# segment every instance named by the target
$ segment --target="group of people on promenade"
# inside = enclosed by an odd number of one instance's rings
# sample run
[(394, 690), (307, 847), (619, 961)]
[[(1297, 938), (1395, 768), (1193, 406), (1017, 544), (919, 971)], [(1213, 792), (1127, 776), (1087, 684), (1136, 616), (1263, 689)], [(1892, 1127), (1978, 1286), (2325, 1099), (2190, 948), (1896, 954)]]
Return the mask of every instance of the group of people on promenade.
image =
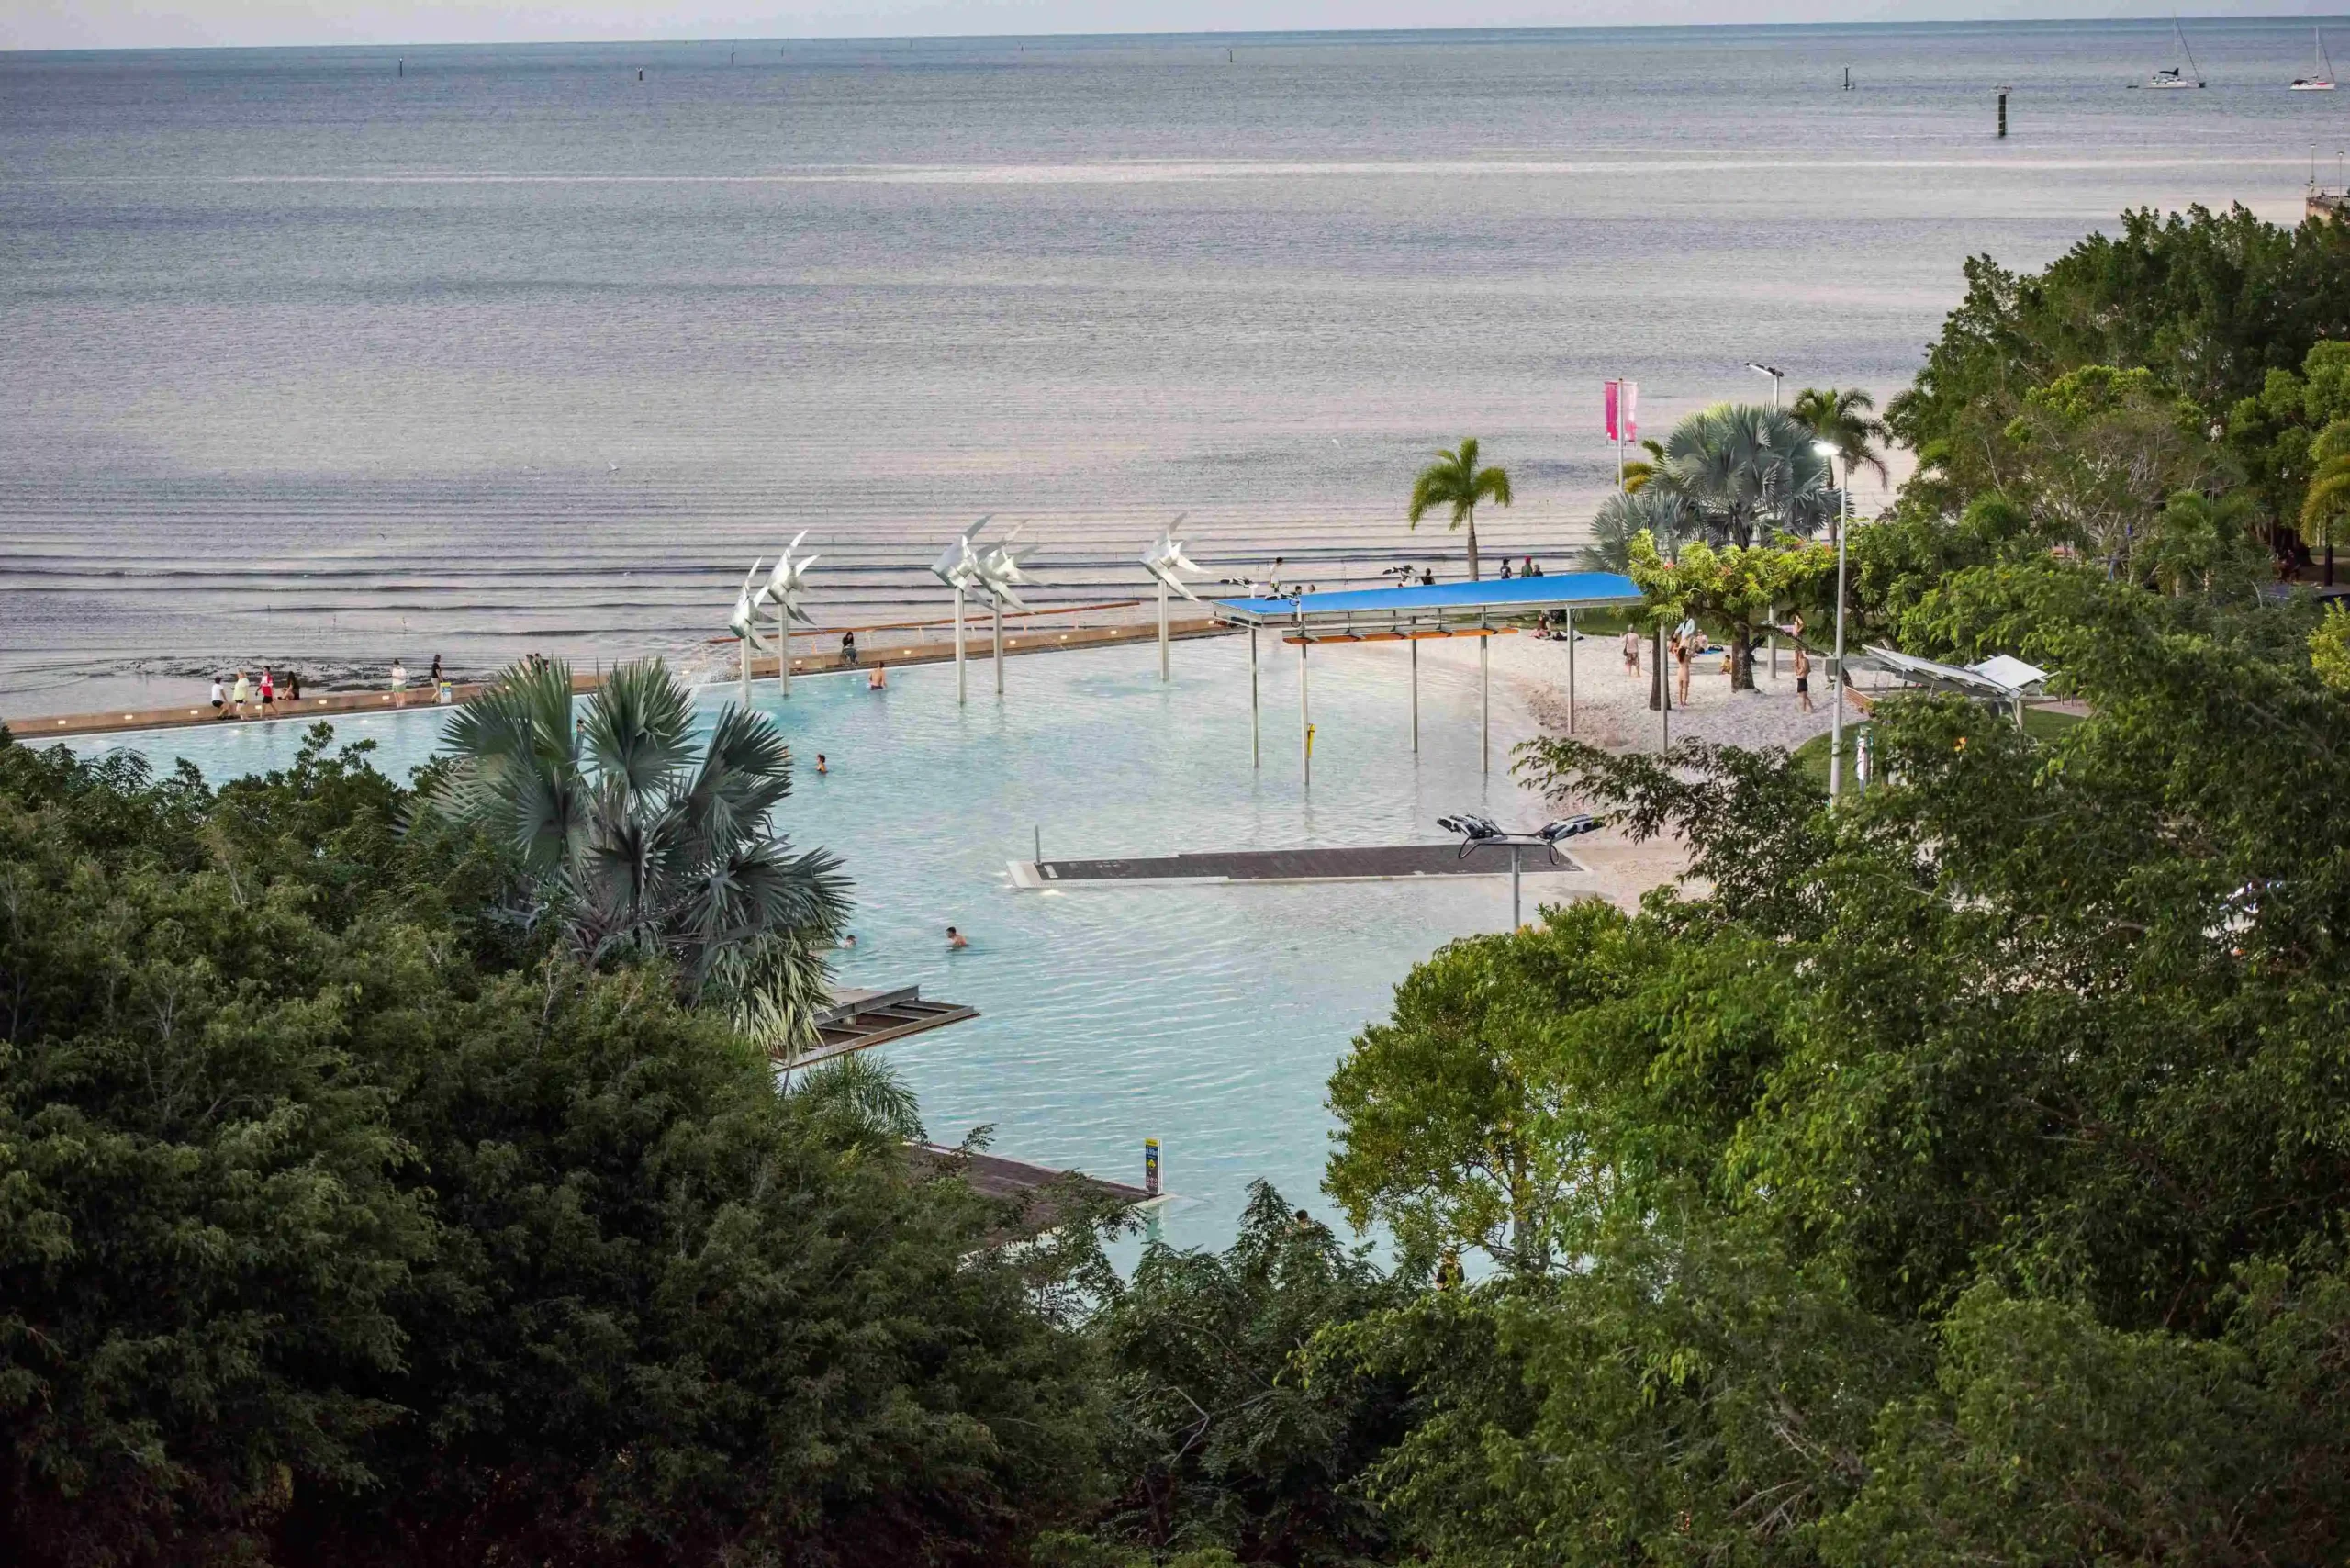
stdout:
[[(444, 674), (440, 655), (433, 657), (426, 687), (438, 705), (449, 705), (453, 700), (453, 686)], [(401, 659), (396, 656), (391, 666), (389, 686), (395, 708), (404, 707), (409, 681), (409, 673)], [(521, 660), (525, 668), (534, 673), (546, 666), (547, 662), (540, 655), (529, 654)]]
[[(216, 675), (210, 685), (210, 705), (217, 718), (261, 718), (274, 716), (280, 689), (274, 667), (265, 666), (256, 685), (246, 669), (235, 672), (232, 684), (225, 676)], [(298, 670), (288, 670), (284, 689), (288, 704), (299, 701), (301, 695), (301, 678)]]
[[(1674, 665), (1674, 701), (1687, 705), (1693, 664), (1697, 657), (1711, 651), (1710, 639), (1693, 618), (1686, 618), (1668, 634), (1664, 650)], [(1798, 613), (1785, 629), (1793, 643), (1792, 670), (1802, 712), (1812, 712), (1815, 707), (1809, 689), (1810, 657), (1803, 640), (1805, 622)], [(1628, 626), (1622, 635), (1623, 658), (1628, 676), (1637, 679), (1641, 674), (1642, 647), (1647, 639), (1637, 628)], [(1726, 654), (1723, 663), (1724, 674), (1730, 672), (1730, 662)]]

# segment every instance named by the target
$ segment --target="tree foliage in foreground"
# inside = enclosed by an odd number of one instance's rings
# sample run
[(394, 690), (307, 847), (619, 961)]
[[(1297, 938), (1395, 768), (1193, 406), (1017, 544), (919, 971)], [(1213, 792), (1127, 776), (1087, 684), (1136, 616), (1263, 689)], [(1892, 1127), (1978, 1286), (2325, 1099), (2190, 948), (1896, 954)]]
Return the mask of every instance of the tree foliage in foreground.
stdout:
[[(1455, 946), (1432, 969), (1475, 963), (1488, 978), (1473, 1007), (1422, 1011), (1408, 998), (1340, 1071), (1386, 1087), (1333, 1091), (1343, 1123), (1331, 1182), (1470, 1248), (1493, 1236), (1492, 1211), (1459, 1202), (1464, 1160), (1377, 1159), (1397, 1111), (1455, 1151), (1512, 1139), (1578, 1178), (1538, 1190), (1552, 1266), (1424, 1296), (1325, 1335), (1330, 1365), (1405, 1381), (1424, 1416), (1366, 1479), (1406, 1547), (1450, 1562), (2270, 1562), (2338, 1560), (2350, 1479), (2350, 1293), (2342, 1195), (2350, 1185), (2350, 1072), (2343, 931), (2350, 916), (2350, 705), (2311, 665), (2306, 611), (2161, 599), (2046, 562), (1964, 571), (1934, 590), (1954, 640), (1995, 623), (2090, 700), (2093, 717), (2044, 745), (1951, 699), (1883, 703), (1877, 733), (1895, 782), (1829, 815), (1784, 757), (1686, 748), (1668, 762), (1544, 742), (1528, 761), (1548, 789), (1689, 841), (1701, 892), (1654, 896), (1638, 916), (1554, 910), (1546, 931)], [(1570, 991), (1537, 975), (1563, 961), (1584, 974)]]
[(759, 1051), (714, 1019), (685, 1011), (659, 958), (601, 973), (519, 941), (495, 911), (509, 868), (486, 840), (428, 827), (400, 837), (404, 794), (319, 733), (289, 772), (207, 790), (190, 771), (156, 782), (122, 756), (86, 764), (0, 742), (0, 1538), (25, 1564), (975, 1562), (998, 1560), (1094, 1486), (1100, 1402), (1058, 1253), (990, 1249), (999, 1212), (958, 1183), (912, 1171), (854, 1089), (779, 1094)]

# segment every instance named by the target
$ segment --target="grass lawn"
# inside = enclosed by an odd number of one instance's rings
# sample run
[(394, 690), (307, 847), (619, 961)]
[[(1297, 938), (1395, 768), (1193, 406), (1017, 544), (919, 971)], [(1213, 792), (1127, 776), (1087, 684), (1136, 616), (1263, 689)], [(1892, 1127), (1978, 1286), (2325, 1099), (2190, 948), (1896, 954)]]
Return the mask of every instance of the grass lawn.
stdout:
[[(1823, 796), (1828, 790), (1830, 736), (1824, 733), (1805, 743), (1794, 755), (1796, 763), (1814, 781)], [(2046, 741), (2081, 722), (2072, 714), (2026, 707), (2023, 730), (2031, 737)], [(1848, 790), (1855, 783), (1857, 724), (1853, 714), (1848, 710), (1843, 753), (1843, 767)]]

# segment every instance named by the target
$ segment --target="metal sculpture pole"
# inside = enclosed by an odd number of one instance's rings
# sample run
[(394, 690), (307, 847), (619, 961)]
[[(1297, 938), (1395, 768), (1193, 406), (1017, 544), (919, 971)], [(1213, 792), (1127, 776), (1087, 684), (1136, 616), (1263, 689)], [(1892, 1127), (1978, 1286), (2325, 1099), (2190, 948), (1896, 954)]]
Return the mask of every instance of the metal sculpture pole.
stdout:
[(1140, 562), (1158, 584), (1158, 626), (1162, 683), (1171, 681), (1169, 611), (1170, 591), (1196, 603), (1200, 602), (1183, 579), (1182, 573), (1198, 574), (1203, 570), (1189, 560), (1184, 552), (1184, 542), (1174, 534), (1174, 526), (1181, 521), (1184, 514), (1178, 514), (1158, 540), (1145, 549)]
[(763, 594), (775, 609), (777, 628), (774, 649), (778, 660), (779, 695), (789, 700), (791, 691), (790, 623), (813, 624), (801, 603), (806, 574), (817, 557), (796, 554), (807, 533), (803, 530), (785, 547), (770, 575)]
[(753, 650), (758, 640), (756, 620), (759, 602), (765, 596), (764, 588), (755, 594), (751, 584), (757, 578), (764, 557), (755, 562), (738, 592), (737, 603), (729, 621), (729, 628), (737, 636), (739, 652), (739, 694), (742, 706), (749, 708), (751, 700), (751, 664)]
[(992, 661), (994, 668), (995, 693), (1000, 699), (1004, 693), (1004, 673), (1003, 611), (1002, 599), (991, 597), (992, 621)]
[(954, 619), (955, 658), (958, 705), (967, 702), (967, 688), (965, 638), (965, 588), (958, 584), (955, 588)]
[(968, 525), (932, 566), (933, 574), (954, 593), (954, 638), (958, 706), (967, 702), (965, 600), (968, 591), (979, 581), (980, 559), (974, 542), (979, 531), (990, 521), (991, 513)]
[(1002, 540), (979, 555), (976, 564), (977, 586), (989, 596), (992, 611), (995, 693), (1001, 699), (1005, 689), (1003, 622), (1004, 606), (1008, 603), (1018, 609), (1025, 609), (1014, 588), (1028, 581), (1021, 568), (1021, 562), (1033, 551), (1034, 546), (1013, 547), (1020, 529), (1017, 525)]

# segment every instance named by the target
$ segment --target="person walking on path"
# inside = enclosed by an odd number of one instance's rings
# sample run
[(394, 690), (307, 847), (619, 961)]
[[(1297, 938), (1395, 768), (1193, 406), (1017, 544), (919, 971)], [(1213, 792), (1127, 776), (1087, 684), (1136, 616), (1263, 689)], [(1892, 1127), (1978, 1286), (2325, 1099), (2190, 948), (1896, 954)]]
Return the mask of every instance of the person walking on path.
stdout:
[(231, 695), (236, 717), (241, 720), (247, 718), (247, 708), (252, 697), (252, 688), (247, 671), (240, 670), (237, 675)]
[(210, 705), (217, 718), (225, 717), (226, 695), (222, 680), (217, 673), (210, 683)]
[(396, 656), (390, 673), (390, 688), (395, 708), (404, 707), (405, 692), (408, 682), (408, 673), (403, 662)]
[(259, 688), (259, 702), (262, 717), (273, 716), (275, 694), (274, 670), (266, 666)]
[(438, 688), (443, 684), (443, 678), (442, 659), (440, 655), (434, 655), (431, 667), (430, 681), (433, 687)]
[(1814, 711), (1814, 705), (1809, 690), (1808, 683), (1811, 663), (1807, 648), (1799, 640), (1794, 644), (1793, 659), (1793, 671), (1801, 711), (1807, 713)]
[(1622, 647), (1625, 666), (1628, 677), (1637, 679), (1640, 674), (1640, 662), (1642, 637), (1637, 629), (1628, 626), (1623, 633)]

